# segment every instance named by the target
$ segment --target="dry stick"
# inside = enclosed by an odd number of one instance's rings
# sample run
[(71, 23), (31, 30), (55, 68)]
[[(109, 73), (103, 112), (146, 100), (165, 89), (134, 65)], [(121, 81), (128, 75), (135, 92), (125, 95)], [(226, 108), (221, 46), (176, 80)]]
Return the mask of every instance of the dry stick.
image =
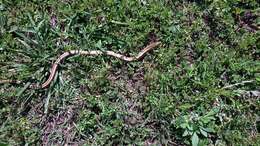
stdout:
[(247, 83), (251, 83), (255, 81), (253, 80), (250, 80), (246, 81), (242, 81), (242, 82), (229, 85), (226, 86), (221, 89), (226, 89), (234, 87), (234, 86), (243, 85)]
[(78, 55), (89, 55), (93, 56), (102, 55), (106, 55), (121, 59), (121, 60), (129, 62), (134, 61), (136, 61), (142, 58), (146, 53), (154, 48), (160, 44), (160, 42), (156, 42), (152, 43), (139, 52), (137, 56), (132, 57), (128, 57), (114, 52), (112, 51), (101, 51), (97, 50), (89, 51), (77, 50), (73, 50), (66, 52), (65, 52), (60, 56), (59, 57), (52, 66), (49, 77), (41, 86), (41, 88), (45, 88), (50, 84), (54, 77), (56, 73), (57, 69), (59, 63), (67, 57), (69, 56)]
[(7, 80), (0, 80), (0, 84), (11, 83), (17, 83), (18, 84), (22, 81), (11, 80), (5, 79)]

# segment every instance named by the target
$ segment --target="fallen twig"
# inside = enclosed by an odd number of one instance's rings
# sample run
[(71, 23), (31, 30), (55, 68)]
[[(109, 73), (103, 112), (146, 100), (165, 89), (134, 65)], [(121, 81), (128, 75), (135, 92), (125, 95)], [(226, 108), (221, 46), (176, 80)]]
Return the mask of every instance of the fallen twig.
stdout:
[(12, 80), (6, 79), (4, 80), (0, 80), (0, 84), (4, 84), (9, 83), (18, 84), (22, 82), (20, 81)]
[(222, 89), (226, 89), (234, 87), (239, 85), (243, 85), (247, 83), (251, 83), (255, 81), (256, 80), (250, 80), (246, 81), (242, 81), (242, 82), (229, 85), (223, 87)]

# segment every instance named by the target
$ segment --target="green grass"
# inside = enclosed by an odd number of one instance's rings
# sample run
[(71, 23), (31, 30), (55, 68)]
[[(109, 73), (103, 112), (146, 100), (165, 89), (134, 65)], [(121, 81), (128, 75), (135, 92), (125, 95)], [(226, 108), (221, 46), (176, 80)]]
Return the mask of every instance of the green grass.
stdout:
[[(46, 1), (38, 0), (0, 0), (0, 81), (5, 79), (20, 81), (19, 84), (12, 83), (0, 84), (0, 145), (74, 145), (195, 145), (260, 145), (260, 137), (260, 71), (259, 2), (252, 0), (239, 0), (217, 1), (209, 0), (199, 1), (137, 0), (139, 1), (113, 0), (98, 1), (94, 0), (50, 0)], [(160, 40), (163, 44), (147, 55), (141, 61), (128, 63), (107, 56), (89, 57), (76, 56), (68, 58), (60, 66), (54, 81), (47, 89), (31, 89), (25, 88), (32, 83), (41, 84), (47, 79), (50, 67), (59, 54), (67, 50), (77, 49), (84, 50), (110, 50), (128, 55), (135, 55), (143, 47), (155, 40)], [(230, 85), (235, 85), (229, 88), (224, 88)], [(246, 81), (250, 83), (240, 84)]]

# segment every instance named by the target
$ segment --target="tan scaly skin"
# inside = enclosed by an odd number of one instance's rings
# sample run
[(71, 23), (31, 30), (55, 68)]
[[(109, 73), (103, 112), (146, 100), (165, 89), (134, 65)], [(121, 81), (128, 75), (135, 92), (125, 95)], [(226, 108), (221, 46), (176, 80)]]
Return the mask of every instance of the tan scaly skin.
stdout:
[[(97, 50), (89, 51), (75, 50), (71, 50), (67, 52), (65, 52), (60, 56), (59, 57), (52, 66), (49, 77), (48, 78), (41, 86), (40, 88), (45, 88), (49, 86), (49, 85), (52, 81), (56, 73), (58, 65), (61, 61), (70, 56), (77, 55), (88, 55), (93, 56), (102, 55), (106, 55), (114, 57), (120, 59), (124, 61), (130, 62), (132, 61), (136, 61), (142, 58), (146, 53), (154, 48), (160, 44), (160, 42), (155, 42), (150, 44), (139, 52), (137, 56), (132, 57), (128, 57), (114, 52), (112, 51), (101, 51)], [(38, 87), (33, 87), (36, 88)]]

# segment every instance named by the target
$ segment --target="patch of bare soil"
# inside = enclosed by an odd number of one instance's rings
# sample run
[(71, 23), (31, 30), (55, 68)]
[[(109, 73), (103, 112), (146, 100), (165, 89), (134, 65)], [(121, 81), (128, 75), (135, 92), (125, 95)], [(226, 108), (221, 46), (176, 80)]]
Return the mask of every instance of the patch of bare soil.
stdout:
[(130, 76), (126, 68), (124, 68), (116, 72), (112, 72), (108, 77), (109, 80), (114, 87), (120, 89), (118, 95), (122, 97), (122, 102), (124, 106), (122, 106), (122, 110), (123, 110), (128, 113), (125, 119), (125, 123), (131, 127), (135, 126), (144, 122), (144, 117), (142, 109), (142, 105), (141, 101), (145, 96), (147, 92), (148, 88), (144, 80), (144, 68), (142, 67), (138, 69), (131, 75)]
[(32, 119), (37, 119), (38, 123), (34, 123), (36, 127), (41, 127), (41, 133), (40, 137), (41, 145), (47, 145), (45, 146), (54, 145), (78, 145), (83, 141), (75, 134), (77, 134), (77, 130), (75, 126), (75, 122), (77, 118), (79, 109), (83, 106), (84, 102), (79, 99), (75, 99), (71, 104), (63, 108), (56, 111), (49, 111), (46, 115), (43, 111), (44, 104), (41, 103), (32, 107), (32, 108), (29, 113), (29, 118)]

